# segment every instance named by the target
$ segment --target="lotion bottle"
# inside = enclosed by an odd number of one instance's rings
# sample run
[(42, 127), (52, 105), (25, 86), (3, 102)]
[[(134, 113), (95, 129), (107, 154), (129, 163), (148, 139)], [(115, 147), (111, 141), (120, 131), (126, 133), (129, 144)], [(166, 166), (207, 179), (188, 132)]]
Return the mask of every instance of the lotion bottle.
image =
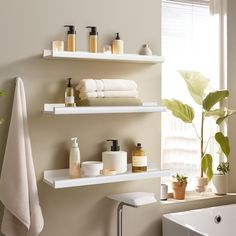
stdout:
[(72, 78), (70, 78), (66, 79), (68, 80), (67, 87), (65, 91), (65, 106), (68, 107), (74, 107), (75, 105), (74, 90), (73, 86), (72, 88), (72, 84), (71, 82)]
[(75, 138), (71, 138), (72, 144), (71, 151), (70, 149), (69, 166), (69, 174), (70, 178), (79, 178), (80, 176), (80, 152), (77, 141), (77, 137), (73, 137)]
[(98, 35), (97, 28), (94, 26), (88, 26), (85, 28), (90, 28), (91, 30), (89, 34), (89, 52), (93, 53), (97, 53), (98, 39)]
[(112, 145), (110, 151), (106, 151), (102, 153), (103, 169), (105, 171), (114, 171), (117, 173), (122, 173), (127, 172), (127, 152), (123, 151), (120, 151), (120, 146), (118, 146), (118, 140), (112, 139), (106, 140), (112, 142)]
[(67, 51), (70, 51), (75, 52), (76, 50), (76, 33), (75, 26), (73, 25), (66, 25), (63, 27), (68, 27), (69, 29), (67, 33)]
[(115, 33), (117, 34), (116, 38), (112, 41), (112, 53), (115, 54), (123, 54), (124, 52), (124, 44), (123, 40), (120, 39), (119, 33)]
[(132, 155), (132, 172), (146, 172), (147, 170), (147, 157), (145, 153), (142, 148), (141, 143), (137, 143), (137, 145), (135, 149), (133, 150)]

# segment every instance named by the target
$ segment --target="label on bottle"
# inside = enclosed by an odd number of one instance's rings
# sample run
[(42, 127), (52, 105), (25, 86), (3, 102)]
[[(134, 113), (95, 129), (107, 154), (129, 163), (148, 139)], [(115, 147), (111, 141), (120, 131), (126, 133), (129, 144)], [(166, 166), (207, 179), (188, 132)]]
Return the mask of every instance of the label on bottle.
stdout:
[(137, 167), (143, 167), (147, 166), (147, 156), (132, 156), (132, 166)]
[(74, 103), (74, 96), (68, 96), (66, 97), (65, 98), (65, 102), (66, 104), (70, 103)]

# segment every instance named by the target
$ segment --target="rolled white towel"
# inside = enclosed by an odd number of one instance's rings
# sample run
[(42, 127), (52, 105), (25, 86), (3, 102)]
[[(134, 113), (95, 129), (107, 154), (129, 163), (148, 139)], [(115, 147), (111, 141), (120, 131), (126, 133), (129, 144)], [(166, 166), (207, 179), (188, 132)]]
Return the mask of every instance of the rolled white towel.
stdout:
[(76, 87), (76, 90), (78, 90), (81, 92), (86, 92), (105, 91), (126, 91), (137, 90), (137, 84), (133, 80), (117, 79), (102, 79), (98, 80), (88, 79), (81, 79)]
[(107, 91), (89, 92), (80, 92), (79, 94), (79, 98), (83, 100), (85, 99), (92, 98), (103, 98), (107, 97), (114, 98), (124, 97), (131, 98), (137, 98), (138, 96), (138, 91), (136, 90), (133, 90), (129, 91)]

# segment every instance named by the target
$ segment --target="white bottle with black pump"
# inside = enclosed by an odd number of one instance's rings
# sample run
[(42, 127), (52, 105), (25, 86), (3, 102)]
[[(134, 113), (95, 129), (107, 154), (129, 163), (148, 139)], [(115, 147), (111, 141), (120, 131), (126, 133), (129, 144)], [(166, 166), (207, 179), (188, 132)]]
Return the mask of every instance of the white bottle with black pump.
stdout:
[(118, 146), (118, 140), (112, 139), (106, 140), (112, 142), (112, 147), (111, 145), (110, 151), (106, 151), (102, 153), (103, 169), (106, 170), (111, 171), (115, 171), (118, 173), (122, 173), (127, 172), (127, 152), (123, 151), (120, 151), (120, 146)]

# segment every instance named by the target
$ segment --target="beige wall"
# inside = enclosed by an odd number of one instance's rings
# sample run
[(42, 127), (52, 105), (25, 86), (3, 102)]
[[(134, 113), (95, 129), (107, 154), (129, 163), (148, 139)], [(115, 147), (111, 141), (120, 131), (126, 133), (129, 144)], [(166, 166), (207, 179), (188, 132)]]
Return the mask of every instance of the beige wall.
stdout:
[[(125, 51), (129, 53), (136, 53), (142, 44), (149, 42), (155, 54), (160, 54), (160, 1), (122, 0), (116, 1), (106, 0), (94, 1), (90, 0), (84, 1), (73, 0), (65, 1), (46, 0), (36, 1), (27, 0), (23, 1), (10, 0), (1, 2), (0, 13), (1, 30), (0, 57), (0, 88), (6, 90), (7, 96), (0, 99), (1, 115), (7, 120), (0, 128), (0, 161), (2, 162), (9, 123), (14, 89), (14, 76), (21, 76), (24, 81), (27, 99), (30, 131), (40, 199), (45, 221), (45, 226), (41, 236), (79, 236), (111, 236), (116, 235), (116, 204), (106, 198), (106, 195), (132, 191), (148, 191), (158, 193), (159, 180), (118, 183), (94, 186), (54, 190), (42, 182), (42, 174), (45, 169), (51, 169), (64, 168), (68, 166), (69, 137), (78, 136), (81, 150), (82, 160), (101, 160), (101, 153), (104, 149), (104, 141), (108, 138), (119, 138), (122, 149), (130, 152), (134, 143), (138, 141), (142, 142), (150, 160), (160, 166), (160, 114), (85, 115), (81, 116), (50, 116), (41, 113), (43, 103), (62, 102), (65, 84), (64, 79), (71, 76), (75, 82), (84, 77), (105, 78), (120, 78), (133, 79), (138, 83), (140, 90), (140, 97), (145, 101), (160, 101), (160, 65), (141, 65), (121, 63), (115, 63), (45, 60), (41, 58), (41, 53), (44, 48), (49, 48), (51, 41), (55, 39), (64, 39), (64, 24), (74, 23), (77, 27), (78, 50), (87, 50), (87, 31), (84, 27), (88, 25), (97, 25), (99, 33), (99, 48), (109, 43), (115, 32), (120, 32), (121, 37), (125, 40)], [(217, 200), (192, 203), (164, 207), (159, 204), (136, 209), (125, 209), (124, 220), (124, 235), (137, 236), (161, 236), (161, 215), (166, 212), (183, 210), (220, 204), (227, 201)], [(0, 211), (1, 219), (3, 210), (1, 204)], [(236, 4), (231, 0), (235, 11)], [(232, 22), (230, 29), (234, 30)], [(233, 202), (232, 197), (227, 202)]]

